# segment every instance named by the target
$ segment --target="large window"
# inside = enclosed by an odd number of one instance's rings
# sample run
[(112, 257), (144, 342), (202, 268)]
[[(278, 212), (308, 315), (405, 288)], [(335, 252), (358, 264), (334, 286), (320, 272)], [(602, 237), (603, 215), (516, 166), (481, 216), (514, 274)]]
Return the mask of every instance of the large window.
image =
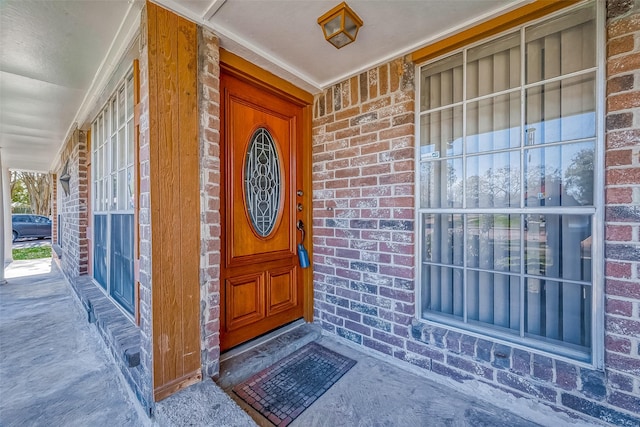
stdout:
[(421, 67), (419, 77), (418, 220), (421, 228), (419, 268), (422, 317), (584, 361), (592, 361), (594, 306), (597, 291), (592, 260), (598, 213), (596, 186), (599, 172), (594, 166), (599, 160), (598, 86), (596, 5), (592, 3), (563, 14), (518, 29)]
[(134, 74), (130, 72), (107, 103), (92, 125), (93, 168), (92, 189), (93, 200), (94, 248), (93, 265), (94, 278), (125, 310), (132, 314), (134, 310), (134, 256), (133, 252), (134, 238), (134, 147)]

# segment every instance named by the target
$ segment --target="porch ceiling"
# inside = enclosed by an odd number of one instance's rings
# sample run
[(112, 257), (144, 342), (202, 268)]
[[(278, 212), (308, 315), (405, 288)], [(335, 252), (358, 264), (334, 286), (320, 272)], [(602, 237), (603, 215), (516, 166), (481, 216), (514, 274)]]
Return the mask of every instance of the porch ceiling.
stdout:
[[(46, 171), (53, 167), (52, 162), (65, 139), (78, 122), (81, 127), (89, 120), (88, 112), (117, 64), (118, 59), (132, 39), (139, 22), (139, 12), (145, 2), (141, 0), (0, 0), (0, 145), (4, 167), (15, 169)], [(339, 0), (154, 0), (159, 4), (213, 30), (220, 36), (223, 47), (313, 93), (327, 86), (401, 54), (406, 53), (458, 30), (531, 1), (527, 0), (348, 0), (349, 4), (364, 21), (356, 42), (338, 50), (324, 40), (316, 19), (341, 1)]]

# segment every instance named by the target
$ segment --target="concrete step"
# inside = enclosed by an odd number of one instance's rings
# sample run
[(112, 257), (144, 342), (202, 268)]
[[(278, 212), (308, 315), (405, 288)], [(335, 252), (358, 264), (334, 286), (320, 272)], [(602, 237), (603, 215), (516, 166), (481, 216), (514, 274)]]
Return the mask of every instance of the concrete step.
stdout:
[(221, 355), (220, 368), (220, 375), (216, 382), (221, 388), (228, 390), (255, 374), (294, 352), (308, 343), (319, 339), (322, 335), (320, 326), (299, 321), (278, 330), (258, 339), (235, 348)]

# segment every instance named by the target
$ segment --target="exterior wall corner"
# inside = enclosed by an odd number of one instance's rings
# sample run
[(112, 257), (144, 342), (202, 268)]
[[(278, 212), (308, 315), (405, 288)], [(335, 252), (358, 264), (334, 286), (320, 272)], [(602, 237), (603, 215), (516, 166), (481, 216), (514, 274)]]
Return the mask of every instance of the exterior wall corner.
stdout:
[(220, 197), (220, 102), (219, 81), (220, 77), (219, 54), (219, 40), (214, 33), (203, 27), (198, 27), (198, 97), (200, 154), (201, 257), (200, 261), (201, 359), (203, 375), (215, 378), (219, 373), (220, 341), (220, 264), (221, 260)]

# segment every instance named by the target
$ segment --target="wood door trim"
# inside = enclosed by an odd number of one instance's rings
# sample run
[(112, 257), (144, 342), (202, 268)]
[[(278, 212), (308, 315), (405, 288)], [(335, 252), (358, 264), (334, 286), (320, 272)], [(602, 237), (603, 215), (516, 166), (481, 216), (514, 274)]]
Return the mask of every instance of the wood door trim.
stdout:
[(277, 76), (224, 49), (220, 48), (220, 63), (221, 69), (238, 78), (248, 81), (257, 86), (265, 89), (284, 97), (288, 100), (300, 106), (312, 105), (314, 100), (314, 96), (308, 92)]
[(302, 212), (306, 232), (305, 245), (309, 255), (310, 267), (302, 271), (303, 283), (303, 316), (306, 322), (313, 323), (314, 307), (313, 278), (313, 226), (312, 203), (312, 107), (314, 99), (313, 95), (237, 56), (223, 49), (220, 49), (220, 64), (221, 72), (248, 82), (274, 94), (282, 97), (302, 107), (302, 138), (303, 152), (298, 160), (302, 162), (303, 188), (302, 204), (305, 208)]
[(302, 154), (303, 196), (303, 204), (306, 208), (302, 214), (305, 222), (306, 240), (306, 248), (309, 256), (310, 264), (309, 268), (303, 269), (303, 313), (305, 321), (310, 323), (313, 322), (314, 306), (313, 277), (313, 271), (314, 267), (313, 258), (313, 226), (312, 203), (312, 108), (312, 104), (302, 108), (302, 120), (303, 144), (306, 149)]
[(523, 6), (440, 40), (414, 51), (411, 55), (411, 59), (414, 63), (419, 64), (446, 54), (474, 42), (508, 30), (524, 23), (531, 21), (575, 4), (581, 0), (563, 0), (561, 1), (536, 1)]

